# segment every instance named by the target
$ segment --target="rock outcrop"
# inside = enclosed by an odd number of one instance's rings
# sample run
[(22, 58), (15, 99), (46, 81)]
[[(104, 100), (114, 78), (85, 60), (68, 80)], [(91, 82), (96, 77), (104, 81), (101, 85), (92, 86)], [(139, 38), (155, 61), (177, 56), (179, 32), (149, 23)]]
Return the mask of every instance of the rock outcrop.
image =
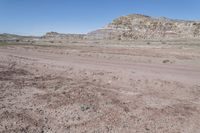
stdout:
[(198, 21), (175, 20), (162, 17), (160, 18), (153, 18), (153, 17), (136, 14), (131, 14), (133, 15), (123, 16), (116, 19), (111, 23), (101, 29), (88, 33), (86, 37), (88, 39), (100, 39), (113, 40), (111, 39), (118, 40), (127, 40), (146, 39), (168, 39), (175, 38), (173, 39), (182, 38), (200, 38), (200, 22)]
[(85, 36), (84, 34), (63, 34), (55, 32), (47, 32), (49, 33), (45, 33), (47, 34), (42, 37), (44, 39), (56, 39), (61, 40), (59, 39), (72, 40), (83, 40)]

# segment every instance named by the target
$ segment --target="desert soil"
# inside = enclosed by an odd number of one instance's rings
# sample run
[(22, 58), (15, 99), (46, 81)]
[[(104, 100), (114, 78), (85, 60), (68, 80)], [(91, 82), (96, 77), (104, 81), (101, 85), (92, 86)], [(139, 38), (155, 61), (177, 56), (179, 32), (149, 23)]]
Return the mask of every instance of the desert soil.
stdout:
[(75, 132), (86, 133), (104, 133), (108, 132), (115, 133), (179, 133), (200, 133), (200, 47), (196, 46), (166, 45), (168, 44), (152, 45), (122, 45), (110, 45), (75, 43), (74, 44), (54, 45), (50, 46), (44, 45), (9, 45), (0, 47), (0, 132), (3, 133), (17, 132), (40, 133), (46, 132), (51, 133)]

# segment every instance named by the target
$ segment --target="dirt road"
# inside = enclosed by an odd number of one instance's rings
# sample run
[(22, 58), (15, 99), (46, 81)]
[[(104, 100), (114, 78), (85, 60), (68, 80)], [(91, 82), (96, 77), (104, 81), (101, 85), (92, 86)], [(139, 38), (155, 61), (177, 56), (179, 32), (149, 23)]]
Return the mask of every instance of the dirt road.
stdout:
[(200, 132), (200, 49), (190, 47), (182, 48), (169, 46), (167, 47), (143, 46), (135, 47), (94, 45), (73, 45), (69, 44), (64, 46), (34, 46), (29, 45), (5, 46), (0, 47), (0, 120), (0, 132), (132, 132), (165, 133), (167, 132), (196, 133)]

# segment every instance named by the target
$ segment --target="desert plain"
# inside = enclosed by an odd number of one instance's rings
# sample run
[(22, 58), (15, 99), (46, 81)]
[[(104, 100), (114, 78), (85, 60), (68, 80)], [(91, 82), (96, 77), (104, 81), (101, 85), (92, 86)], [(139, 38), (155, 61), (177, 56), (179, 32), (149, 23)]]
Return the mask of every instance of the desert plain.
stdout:
[(0, 46), (0, 133), (57, 133), (72, 133), (76, 132), (87, 133), (121, 133), (125, 132), (138, 133), (200, 133), (200, 46), (199, 41), (193, 40), (178, 41), (136, 41), (132, 42), (114, 41), (97, 41), (51, 42), (45, 42), (39, 41), (33, 44), (8, 44)]

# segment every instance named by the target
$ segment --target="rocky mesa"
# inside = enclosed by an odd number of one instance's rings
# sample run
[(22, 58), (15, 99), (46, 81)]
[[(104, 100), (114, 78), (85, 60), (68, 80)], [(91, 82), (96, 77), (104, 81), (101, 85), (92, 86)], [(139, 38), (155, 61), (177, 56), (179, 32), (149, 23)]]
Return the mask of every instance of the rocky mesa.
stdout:
[(132, 15), (124, 16), (120, 17), (114, 20), (109, 24), (99, 30), (93, 31), (87, 34), (87, 39), (92, 39), (121, 40), (127, 40), (146, 39), (165, 39), (192, 38), (199, 38), (200, 36), (200, 21), (195, 21), (181, 20), (169, 19), (164, 17), (160, 17), (158, 18), (137, 14), (130, 14)]

